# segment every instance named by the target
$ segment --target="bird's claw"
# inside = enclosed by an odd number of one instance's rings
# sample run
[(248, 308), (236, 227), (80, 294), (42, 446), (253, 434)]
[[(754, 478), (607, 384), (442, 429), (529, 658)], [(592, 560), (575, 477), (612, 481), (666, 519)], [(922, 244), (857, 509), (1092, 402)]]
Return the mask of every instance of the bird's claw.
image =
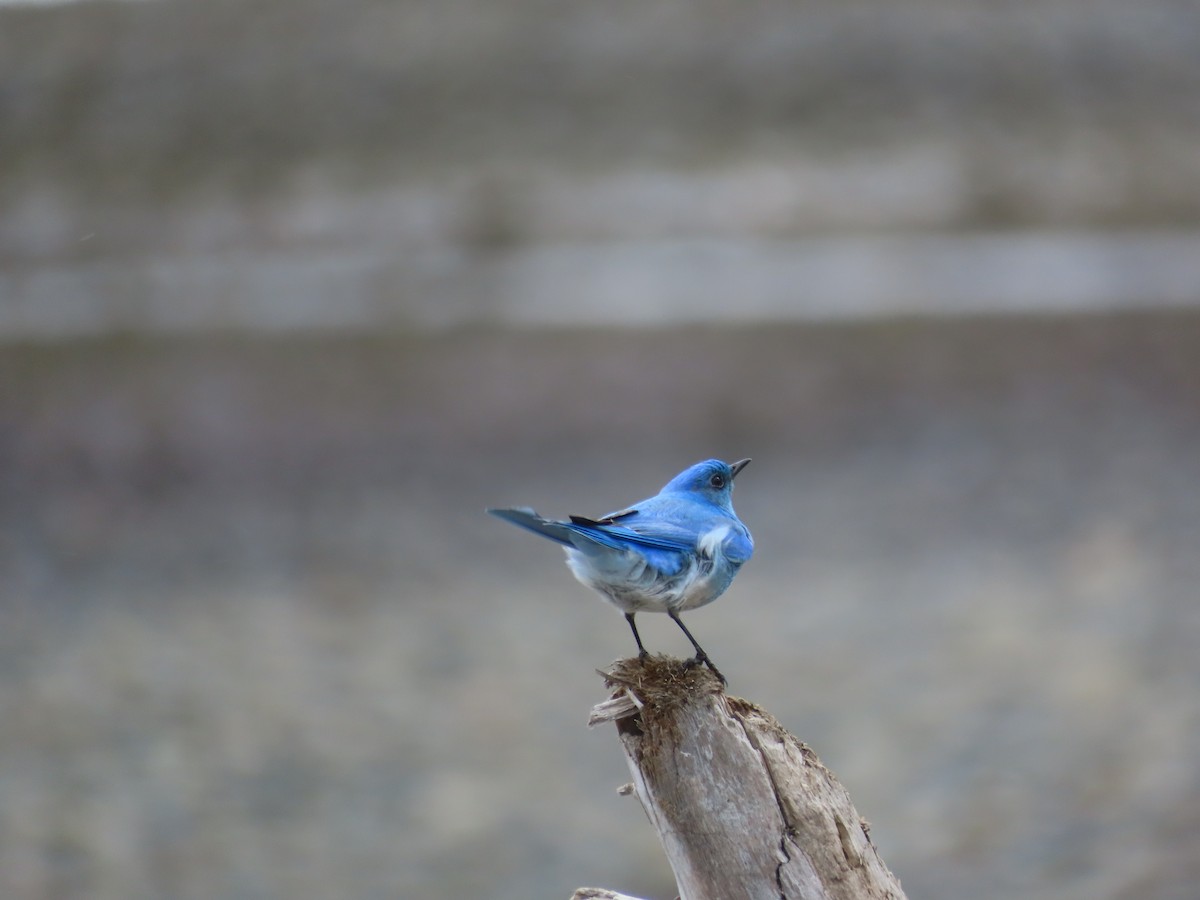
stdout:
[(728, 685), (727, 679), (705, 654), (698, 654), (685, 662), (686, 668), (693, 668), (701, 664), (705, 665), (720, 682), (724, 686)]

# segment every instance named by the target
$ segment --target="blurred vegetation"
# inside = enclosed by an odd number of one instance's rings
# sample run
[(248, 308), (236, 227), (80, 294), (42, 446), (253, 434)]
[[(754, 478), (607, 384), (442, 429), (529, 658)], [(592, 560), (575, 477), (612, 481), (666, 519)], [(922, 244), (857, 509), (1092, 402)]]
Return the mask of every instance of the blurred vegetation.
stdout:
[(527, 0), (499, 3), (282, 0), (100, 3), (0, 10), (0, 193), (47, 181), (74, 194), (148, 204), (213, 191), (240, 195), (281, 191), (313, 167), (348, 185), (364, 185), (508, 163), (606, 169), (630, 165), (701, 166), (745, 156), (886, 154), (910, 144), (946, 144), (965, 160), (977, 193), (968, 220), (1018, 224), (1040, 214), (1027, 200), (1041, 182), (1083, 178), (1096, 200), (1061, 215), (1105, 222), (1200, 222), (1200, 7), (1166, 0), (1130, 5), (1106, 0), (1053, 0), (1032, 4), (937, 0), (915, 2), (697, 4), (663, 0), (566, 5)]

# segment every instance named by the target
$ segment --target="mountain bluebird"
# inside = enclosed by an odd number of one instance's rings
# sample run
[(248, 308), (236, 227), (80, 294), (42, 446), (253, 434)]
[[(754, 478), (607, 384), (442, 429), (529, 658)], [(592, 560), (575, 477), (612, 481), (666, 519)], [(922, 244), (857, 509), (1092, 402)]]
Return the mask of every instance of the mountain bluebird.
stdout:
[(647, 655), (634, 621), (639, 611), (666, 612), (678, 625), (697, 651), (693, 663), (705, 663), (724, 684), (724, 678), (680, 619), (680, 613), (717, 600), (753, 552), (752, 536), (733, 510), (731, 496), (734, 478), (751, 460), (745, 459), (730, 464), (714, 459), (694, 464), (667, 483), (657, 495), (597, 519), (571, 515), (567, 520), (548, 520), (529, 508), (489, 509), (490, 513), (564, 545), (569, 568), (581, 583), (594, 589), (624, 613), (637, 643), (640, 658)]

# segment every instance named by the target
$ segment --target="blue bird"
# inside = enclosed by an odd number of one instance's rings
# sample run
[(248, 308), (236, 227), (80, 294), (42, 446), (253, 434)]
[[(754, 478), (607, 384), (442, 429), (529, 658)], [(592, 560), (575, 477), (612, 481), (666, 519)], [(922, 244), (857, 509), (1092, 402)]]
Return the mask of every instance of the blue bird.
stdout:
[(635, 624), (635, 615), (642, 611), (665, 612), (675, 621), (697, 651), (693, 663), (703, 662), (725, 684), (725, 679), (679, 617), (681, 612), (702, 606), (718, 599), (753, 552), (753, 537), (734, 512), (731, 496), (735, 477), (751, 460), (746, 458), (731, 464), (713, 459), (692, 465), (667, 483), (657, 495), (596, 519), (572, 515), (566, 520), (547, 520), (529, 508), (488, 509), (491, 514), (565, 545), (568, 565), (579, 582), (594, 589), (624, 613), (643, 659), (647, 654)]

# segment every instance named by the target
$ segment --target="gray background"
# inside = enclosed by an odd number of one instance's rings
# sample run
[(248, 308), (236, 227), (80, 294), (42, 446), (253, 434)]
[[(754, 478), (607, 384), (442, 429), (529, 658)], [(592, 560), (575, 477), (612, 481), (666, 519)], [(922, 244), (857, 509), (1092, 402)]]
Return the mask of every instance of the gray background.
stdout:
[[(647, 495), (695, 459), (753, 457), (734, 499), (759, 548), (725, 598), (688, 619), (737, 692), (769, 708), (841, 777), (911, 897), (1194, 898), (1200, 875), (1200, 511), (1200, 152), (1200, 12), (1167, 2), (749, 4), (297, 2), (0, 6), (0, 874), (0, 895), (24, 898), (564, 897), (584, 883), (669, 899), (675, 887), (641, 809), (614, 791), (627, 777), (614, 734), (583, 725), (604, 687), (593, 670), (633, 649), (621, 617), (572, 580), (556, 548), (481, 514), (486, 505), (529, 504), (548, 514), (597, 514)], [(649, 645), (681, 656), (689, 648), (668, 620), (644, 616)]]

